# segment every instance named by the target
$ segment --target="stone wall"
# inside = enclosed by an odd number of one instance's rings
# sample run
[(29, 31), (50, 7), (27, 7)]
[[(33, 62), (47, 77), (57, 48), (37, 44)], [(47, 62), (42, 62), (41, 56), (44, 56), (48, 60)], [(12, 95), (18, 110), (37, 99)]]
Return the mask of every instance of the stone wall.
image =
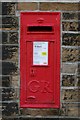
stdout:
[[(2, 32), (2, 42), (0, 42), (0, 48), (2, 45), (2, 73), (0, 77), (2, 80), (2, 86), (0, 86), (0, 89), (2, 89), (2, 120), (26, 120), (32, 118), (42, 119), (43, 118), (62, 119), (71, 118), (75, 120), (79, 119), (80, 117), (80, 66), (80, 4), (78, 3), (67, 3), (39, 2), (25, 2), (27, 3), (21, 2), (16, 3), (12, 2), (3, 2), (2, 5), (2, 30), (0, 26), (0, 35)], [(19, 104), (20, 98), (19, 96), (20, 92), (20, 76), (19, 55), (19, 45), (20, 41), (19, 36), (20, 31), (19, 30), (20, 25), (19, 24), (20, 16), (20, 12), (23, 11), (38, 11), (60, 11), (61, 13), (61, 75), (60, 79), (61, 83), (60, 85), (61, 91), (60, 89), (61, 96), (60, 109), (29, 109), (31, 108), (26, 109), (20, 108), (20, 102)], [(1, 21), (1, 17), (0, 15), (0, 19)], [(0, 63), (1, 65), (1, 60)]]

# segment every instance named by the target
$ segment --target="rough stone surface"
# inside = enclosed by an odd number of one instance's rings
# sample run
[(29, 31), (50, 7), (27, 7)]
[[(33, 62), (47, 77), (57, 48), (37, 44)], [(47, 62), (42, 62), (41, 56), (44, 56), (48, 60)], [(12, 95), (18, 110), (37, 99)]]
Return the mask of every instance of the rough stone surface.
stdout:
[[(41, 2), (40, 5), (40, 10), (58, 10), (69, 11), (73, 11), (77, 10), (78, 12), (79, 8), (79, 4), (73, 4), (65, 3), (67, 4), (60, 3), (56, 4), (58, 3), (46, 2)], [(44, 8), (44, 6), (45, 6), (45, 7)]]
[(79, 49), (74, 49), (68, 48), (70, 49), (66, 48), (63, 48), (62, 51), (62, 61), (65, 62), (69, 62), (67, 61), (72, 62), (80, 61), (80, 53), (79, 55), (80, 51)]
[(12, 2), (6, 3), (8, 2), (3, 2), (2, 5), (2, 15), (15, 15), (15, 3), (10, 3)]
[(11, 84), (11, 78), (8, 76), (2, 76), (2, 86), (5, 87), (9, 87)]
[(77, 86), (79, 86), (80, 88), (80, 76), (77, 76), (78, 81)]
[(62, 40), (62, 44), (66, 46), (69, 46), (67, 45), (72, 46), (80, 46), (80, 34), (70, 34), (66, 33), (64, 34), (63, 35)]
[(16, 17), (2, 17), (2, 26), (3, 30), (13, 30), (11, 29), (15, 30), (18, 29), (18, 18)]
[(80, 117), (80, 104), (68, 104), (68, 116), (74, 116), (77, 117), (75, 116)]
[(20, 114), (24, 115), (25, 117), (25, 115), (38, 116), (44, 116), (51, 115), (49, 116), (55, 115), (59, 115), (59, 110), (57, 109), (21, 109), (20, 112)]
[(37, 10), (38, 8), (38, 6), (36, 2), (30, 2), (32, 3), (28, 2), (29, 3), (24, 2), (23, 3), (19, 3), (17, 7), (17, 10)]
[(76, 12), (78, 13), (73, 13), (75, 12), (71, 13), (67, 12), (66, 14), (65, 11), (62, 15), (62, 19), (65, 20), (80, 20), (80, 13)]
[(75, 89), (73, 90), (63, 90), (62, 93), (62, 97), (61, 97), (63, 101), (68, 102), (79, 102), (80, 100), (79, 101), (80, 95), (80, 90), (79, 89)]
[(78, 73), (78, 64), (76, 63), (77, 64), (72, 63), (74, 64), (62, 63), (62, 73), (70, 73), (74, 74)]
[(3, 62), (2, 65), (2, 73), (3, 75), (7, 75), (14, 74), (12, 75), (18, 74), (17, 70), (18, 68), (16, 64), (17, 63), (11, 62)]
[(76, 76), (74, 75), (63, 75), (62, 78), (62, 86), (69, 86), (67, 87), (71, 86), (75, 86), (75, 80), (76, 82), (78, 81), (74, 79), (76, 79)]
[(11, 76), (12, 82), (11, 81), (11, 86), (14, 87), (15, 86), (16, 87), (20, 87), (20, 83), (19, 85), (20, 79), (18, 75), (14, 76)]
[(18, 44), (18, 32), (10, 32), (9, 35), (9, 43), (12, 44)]
[(18, 47), (16, 46), (8, 46), (10, 45), (6, 46), (8, 45), (3, 45), (2, 48), (2, 59), (5, 60), (11, 60), (17, 62), (18, 60)]
[[(79, 117), (80, 115), (79, 113), (80, 109), (79, 107), (78, 109), (79, 105), (80, 104), (76, 104), (66, 103), (62, 103), (61, 115), (66, 116), (71, 116), (75, 118), (76, 119), (75, 117)], [(71, 118), (69, 119), (71, 120)], [(72, 119), (73, 119), (73, 118), (72, 117)]]
[(2, 32), (2, 43), (4, 44), (8, 42), (8, 32)]
[[(18, 44), (18, 32), (2, 32), (2, 43), (5, 44)], [(0, 33), (1, 35), (1, 31)]]
[(11, 75), (7, 76), (2, 76), (2, 86), (5, 87), (15, 87), (13, 86), (18, 87), (18, 76), (14, 76)]
[(63, 31), (80, 31), (80, 22), (63, 22), (62, 27)]
[(17, 100), (18, 98), (18, 88), (14, 88), (10, 87), (12, 88), (8, 87), (7, 88), (3, 88), (2, 91), (2, 100), (4, 101)]
[(2, 107), (3, 111), (2, 112), (3, 116), (16, 116), (18, 113), (18, 104), (16, 102), (12, 102), (10, 103), (5, 103), (1, 104), (3, 105), (3, 109)]

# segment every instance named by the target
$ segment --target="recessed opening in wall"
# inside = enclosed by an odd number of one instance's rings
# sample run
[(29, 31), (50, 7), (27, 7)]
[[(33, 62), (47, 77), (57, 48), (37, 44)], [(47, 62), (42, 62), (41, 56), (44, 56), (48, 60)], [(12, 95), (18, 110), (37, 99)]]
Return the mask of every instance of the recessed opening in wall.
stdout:
[(42, 31), (47, 32), (52, 32), (52, 26), (29, 26), (27, 30), (29, 31), (27, 32), (44, 32)]

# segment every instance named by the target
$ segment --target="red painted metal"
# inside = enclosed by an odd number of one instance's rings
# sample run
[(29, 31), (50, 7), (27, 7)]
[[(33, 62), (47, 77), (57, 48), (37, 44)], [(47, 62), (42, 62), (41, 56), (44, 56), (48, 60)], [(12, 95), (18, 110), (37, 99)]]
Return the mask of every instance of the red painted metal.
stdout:
[(21, 28), (20, 29), (20, 107), (29, 108), (59, 108), (60, 106), (60, 13), (58, 12), (21, 12), (20, 21)]

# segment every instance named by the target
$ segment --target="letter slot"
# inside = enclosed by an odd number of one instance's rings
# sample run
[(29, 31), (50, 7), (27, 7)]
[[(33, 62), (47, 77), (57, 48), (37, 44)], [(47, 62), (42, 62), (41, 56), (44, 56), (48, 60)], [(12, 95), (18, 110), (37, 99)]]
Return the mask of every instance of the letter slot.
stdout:
[(52, 32), (53, 29), (52, 26), (28, 26), (28, 27), (27, 31), (30, 32)]

